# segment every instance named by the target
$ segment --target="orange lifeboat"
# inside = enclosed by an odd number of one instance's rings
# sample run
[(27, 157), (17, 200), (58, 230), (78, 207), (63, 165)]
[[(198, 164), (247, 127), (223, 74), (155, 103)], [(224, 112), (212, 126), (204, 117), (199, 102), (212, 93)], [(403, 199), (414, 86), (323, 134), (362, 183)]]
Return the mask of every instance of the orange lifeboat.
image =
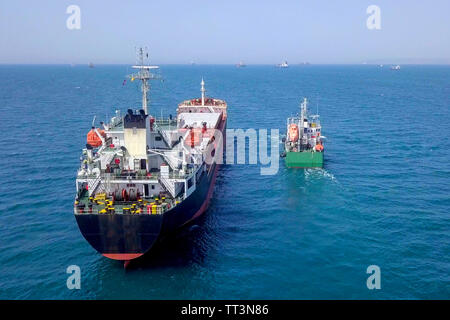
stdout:
[(299, 133), (298, 126), (295, 124), (293, 123), (289, 125), (289, 139), (291, 142), (295, 142), (297, 141), (299, 137)]
[[(88, 132), (87, 137), (87, 143), (91, 145), (93, 147), (99, 147), (101, 144), (102, 146), (102, 141), (95, 130), (95, 128), (93, 128)], [(97, 130), (103, 138), (104, 137), (106, 136), (104, 130), (98, 129)]]
[(315, 150), (319, 152), (322, 152), (324, 148), (322, 144), (318, 144), (315, 146)]

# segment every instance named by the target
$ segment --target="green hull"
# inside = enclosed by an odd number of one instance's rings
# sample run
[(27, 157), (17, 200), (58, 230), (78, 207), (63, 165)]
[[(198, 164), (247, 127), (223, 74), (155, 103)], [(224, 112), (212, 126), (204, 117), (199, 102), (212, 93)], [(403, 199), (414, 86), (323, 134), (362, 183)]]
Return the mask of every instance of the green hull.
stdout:
[(285, 162), (287, 167), (310, 168), (316, 168), (314, 167), (323, 168), (323, 159), (324, 153), (322, 152), (302, 151), (304, 152), (286, 152)]

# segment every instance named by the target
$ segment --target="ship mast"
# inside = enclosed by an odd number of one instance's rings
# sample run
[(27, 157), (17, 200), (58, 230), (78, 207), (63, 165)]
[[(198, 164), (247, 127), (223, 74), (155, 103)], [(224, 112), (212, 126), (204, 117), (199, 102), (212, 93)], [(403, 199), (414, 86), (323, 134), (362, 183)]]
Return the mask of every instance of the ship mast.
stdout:
[(205, 100), (205, 94), (206, 90), (204, 86), (205, 84), (204, 80), (202, 77), (201, 86), (201, 102), (202, 106), (204, 106)]
[(307, 98), (304, 98), (303, 102), (301, 104), (301, 123), (303, 126), (303, 122), (305, 118), (307, 115), (307, 102), (308, 104)]
[[(205, 92), (206, 94), (205, 83), (203, 78), (202, 76), (201, 85), (201, 105), (204, 106), (205, 106)], [(213, 107), (212, 107), (210, 103), (209, 102), (207, 106), (211, 113), (214, 113), (215, 111)]]
[(301, 104), (300, 121), (298, 125), (299, 125), (300, 131), (300, 139), (303, 140), (303, 136), (305, 135), (304, 131), (305, 119), (307, 116), (307, 104), (308, 102), (306, 98), (305, 97), (303, 101)]
[(146, 114), (150, 114), (148, 112), (148, 97), (147, 95), (150, 89), (150, 86), (148, 81), (153, 79), (157, 79), (159, 77), (149, 71), (152, 69), (158, 69), (158, 66), (153, 66), (144, 64), (146, 58), (148, 62), (148, 57), (149, 57), (147, 48), (140, 47), (137, 51), (137, 64), (131, 67), (140, 71), (131, 75), (129, 76), (133, 82), (135, 78), (136, 79), (141, 80), (142, 84), (141, 86), (142, 94), (142, 108)]

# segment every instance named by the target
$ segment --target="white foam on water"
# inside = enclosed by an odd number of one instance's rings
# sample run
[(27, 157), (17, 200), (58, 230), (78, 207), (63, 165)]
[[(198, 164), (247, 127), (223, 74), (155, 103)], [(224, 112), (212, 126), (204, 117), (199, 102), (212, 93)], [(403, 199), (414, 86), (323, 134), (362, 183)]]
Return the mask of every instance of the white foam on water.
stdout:
[(338, 181), (333, 174), (329, 172), (322, 168), (314, 168), (316, 169), (308, 168), (310, 169), (305, 169), (305, 177), (307, 180), (312, 179), (316, 179), (325, 178), (330, 180), (336, 183), (340, 183)]

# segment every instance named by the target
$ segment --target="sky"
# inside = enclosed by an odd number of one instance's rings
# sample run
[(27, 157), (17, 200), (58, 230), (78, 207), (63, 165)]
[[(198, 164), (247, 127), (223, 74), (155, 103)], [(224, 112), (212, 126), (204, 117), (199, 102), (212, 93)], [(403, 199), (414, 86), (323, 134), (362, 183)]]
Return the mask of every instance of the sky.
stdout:
[[(286, 60), (291, 64), (306, 62), (318, 64), (389, 63), (425, 63), (450, 64), (450, 0), (425, 1), (421, 0), (294, 0), (279, 1), (253, 0), (129, 0), (125, 1), (79, 0), (0, 0), (0, 64), (81, 64), (91, 62), (95, 64), (129, 64), (135, 61), (135, 46), (148, 46), (152, 62), (158, 64), (186, 64), (194, 61), (199, 64), (233, 64), (242, 61), (248, 64), (275, 64)], [(369, 5), (377, 5), (380, 9), (380, 30), (368, 29), (365, 22), (370, 15), (366, 11)], [(80, 29), (69, 30), (65, 23), (70, 15), (66, 11), (69, 5), (77, 5), (80, 9)]]

